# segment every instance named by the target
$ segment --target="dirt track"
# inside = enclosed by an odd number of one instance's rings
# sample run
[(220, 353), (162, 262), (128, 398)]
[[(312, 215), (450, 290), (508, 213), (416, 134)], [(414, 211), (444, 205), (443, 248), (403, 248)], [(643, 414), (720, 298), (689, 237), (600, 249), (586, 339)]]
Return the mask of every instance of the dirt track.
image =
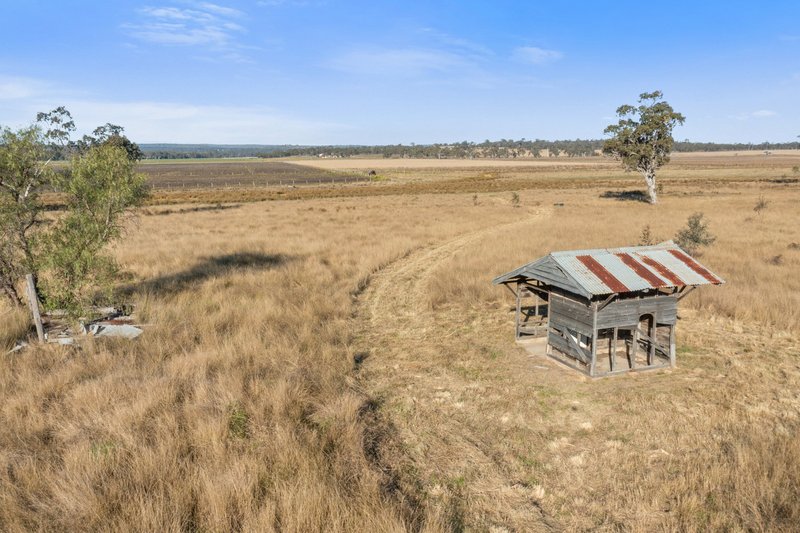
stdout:
[[(428, 479), (442, 478), (430, 487), (430, 493), (446, 520), (481, 527), (492, 524), (512, 525), (517, 530), (547, 530), (560, 529), (556, 523), (542, 512), (538, 499), (541, 489), (507, 481), (514, 477), (503, 460), (498, 460), (491, 435), (482, 435), (469, 427), (471, 421), (448, 417), (447, 408), (462, 409), (465, 402), (454, 402), (453, 393), (457, 390), (467, 391), (473, 387), (463, 375), (452, 375), (441, 357), (458, 353), (457, 345), (467, 339), (460, 338), (455, 324), (427, 308), (425, 301), (426, 283), (439, 265), (457, 252), (479, 244), (481, 240), (517, 227), (528, 226), (551, 214), (549, 209), (538, 209), (518, 221), (489, 227), (457, 237), (442, 244), (417, 250), (391, 263), (373, 275), (361, 298), (357, 316), (358, 348), (366, 356), (360, 372), (360, 383), (370, 394), (393, 406), (412, 404), (428, 422), (422, 434), (411, 426), (400, 427), (400, 447), (423, 446), (430, 455), (422, 461), (415, 457), (405, 457), (430, 470), (425, 473)], [(528, 357), (519, 349), (514, 362), (503, 369), (512, 373), (530, 364)], [(481, 482), (461, 487), (465, 470)], [(465, 411), (481, 410), (479, 405), (471, 405)], [(498, 491), (503, 493), (502, 505), (497, 502)], [(481, 401), (478, 395), (473, 396), (470, 403)], [(453, 344), (453, 348), (445, 348), (443, 343)]]

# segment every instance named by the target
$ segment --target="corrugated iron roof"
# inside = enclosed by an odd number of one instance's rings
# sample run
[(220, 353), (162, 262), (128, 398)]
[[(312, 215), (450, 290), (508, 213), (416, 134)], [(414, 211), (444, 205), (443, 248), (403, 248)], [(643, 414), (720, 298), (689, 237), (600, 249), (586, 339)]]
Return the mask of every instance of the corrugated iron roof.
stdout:
[(697, 262), (670, 240), (656, 245), (602, 249), (555, 252), (497, 278), (493, 282), (497, 284), (519, 279), (534, 279), (588, 297), (617, 293), (635, 292), (655, 288), (670, 288), (724, 283), (724, 280)]

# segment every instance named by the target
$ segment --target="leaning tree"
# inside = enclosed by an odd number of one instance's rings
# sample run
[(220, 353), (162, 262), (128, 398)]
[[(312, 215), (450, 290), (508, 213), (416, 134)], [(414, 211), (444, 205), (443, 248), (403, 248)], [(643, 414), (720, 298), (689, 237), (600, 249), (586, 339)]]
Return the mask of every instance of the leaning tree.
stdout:
[[(109, 288), (114, 279), (116, 264), (109, 250), (111, 244), (121, 236), (129, 209), (141, 205), (147, 194), (146, 179), (135, 171), (141, 152), (137, 145), (126, 138), (121, 127), (109, 124), (96, 129), (93, 136), (84, 136), (78, 143), (69, 139), (75, 128), (70, 112), (61, 107), (47, 113), (39, 113), (33, 125), (16, 130), (0, 127), (0, 291), (12, 305), (23, 305), (18, 289), (21, 277), (32, 274), (36, 291), (48, 308), (60, 307), (76, 315), (86, 308), (98, 293)], [(54, 199), (64, 208), (56, 213), (49, 212)], [(57, 158), (69, 159), (69, 163), (55, 166), (50, 163)]]
[(650, 93), (642, 93), (639, 98), (639, 106), (624, 105), (617, 108), (617, 114), (620, 118), (617, 124), (609, 125), (603, 133), (612, 136), (604, 142), (603, 153), (613, 157), (621, 162), (626, 171), (638, 171), (645, 179), (651, 204), (657, 204), (656, 170), (669, 161), (674, 142), (672, 131), (675, 126), (684, 123), (685, 117), (673, 109), (663, 98), (661, 90)]

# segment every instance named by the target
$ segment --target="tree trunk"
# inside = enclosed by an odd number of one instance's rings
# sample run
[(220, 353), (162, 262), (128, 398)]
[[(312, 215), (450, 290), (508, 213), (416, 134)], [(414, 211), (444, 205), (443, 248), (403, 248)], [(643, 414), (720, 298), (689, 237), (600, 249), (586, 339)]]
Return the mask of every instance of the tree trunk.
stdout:
[(9, 283), (3, 282), (2, 285), (3, 292), (5, 293), (9, 300), (12, 306), (21, 307), (23, 303), (14, 285)]
[(651, 204), (657, 204), (656, 178), (654, 170), (642, 171), (642, 173), (647, 185), (648, 193)]

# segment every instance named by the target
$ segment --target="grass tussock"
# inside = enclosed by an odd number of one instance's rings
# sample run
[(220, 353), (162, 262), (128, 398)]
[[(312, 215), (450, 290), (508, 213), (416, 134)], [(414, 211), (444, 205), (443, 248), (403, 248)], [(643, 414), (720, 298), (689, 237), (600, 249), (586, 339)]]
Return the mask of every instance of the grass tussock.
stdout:
[(800, 443), (796, 437), (799, 428), (795, 426), (758, 432), (742, 428), (741, 421), (730, 421), (717, 429), (720, 436), (709, 454), (714, 460), (688, 460), (689, 465), (676, 462), (671, 466), (683, 469), (688, 467), (693, 475), (674, 479), (668, 486), (674, 494), (673, 502), (676, 528), (684, 531), (701, 530), (792, 531), (800, 521), (800, 507), (797, 503), (797, 497), (800, 493)]
[(5, 302), (0, 307), (0, 324), (3, 324), (0, 328), (0, 353), (4, 353), (14, 347), (17, 341), (25, 339), (31, 327), (31, 322), (28, 313), (22, 309), (12, 309), (4, 306)]
[[(612, 182), (562, 191), (549, 186), (535, 189), (501, 176), (495, 193), (494, 177), (455, 185), (400, 183), (391, 180), (373, 187), (404, 192), (354, 198), (316, 198), (243, 204), (233, 209), (173, 208), (158, 216), (145, 216), (115, 251), (128, 272), (118, 293), (133, 304), (146, 333), (134, 342), (96, 339), (76, 348), (37, 346), (0, 360), (0, 530), (339, 531), (472, 530), (790, 530), (797, 523), (800, 450), (796, 440), (800, 410), (794, 392), (800, 385), (795, 337), (800, 320), (798, 230), (793, 213), (800, 191), (730, 184), (711, 192), (693, 185), (666, 192), (659, 207), (600, 197)], [(542, 366), (513, 345), (508, 294), (490, 284), (493, 277), (552, 250), (636, 244), (646, 224), (656, 238), (671, 238), (698, 210), (704, 213), (717, 240), (701, 258), (729, 284), (697, 291), (683, 302), (678, 371), (587, 383), (565, 370)], [(28, 330), (26, 312), (2, 314), (0, 349)], [(770, 207), (754, 219), (752, 205), (761, 193)], [(519, 209), (510, 206), (508, 190), (519, 190)], [(764, 260), (781, 254), (781, 263)]]
[[(418, 215), (430, 218), (445, 215), (438, 225), (410, 228), (392, 214), (407, 207), (409, 199), (393, 199), (390, 206), (349, 202), (305, 203), (255, 204), (228, 211), (202, 211), (143, 218), (117, 252), (135, 280), (122, 286), (122, 294), (134, 303), (146, 333), (135, 342), (86, 341), (79, 350), (52, 346), (35, 347), (0, 361), (0, 386), (5, 400), (0, 408), (0, 527), (3, 531), (49, 529), (265, 531), (398, 531), (421, 523), (436, 524), (393, 489), (392, 476), (378, 465), (368, 443), (380, 438), (365, 422), (370, 400), (354, 386), (351, 319), (357, 286), (377, 267), (403, 255), (414, 244), (458, 233), (468, 208), (450, 200), (416, 209)], [(2, 346), (8, 345), (19, 333), (4, 324)], [(384, 229), (381, 238), (375, 238), (376, 226)], [(491, 217), (502, 221), (504, 212)]]

